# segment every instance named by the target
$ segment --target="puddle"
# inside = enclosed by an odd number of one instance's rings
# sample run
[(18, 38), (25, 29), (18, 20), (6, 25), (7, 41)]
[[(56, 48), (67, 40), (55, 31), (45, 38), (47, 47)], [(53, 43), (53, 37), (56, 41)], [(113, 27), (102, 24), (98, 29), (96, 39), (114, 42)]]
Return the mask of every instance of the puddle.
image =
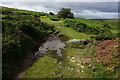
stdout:
[(56, 50), (57, 51), (56, 54), (61, 57), (62, 56), (61, 51), (65, 46), (65, 44), (58, 38), (51, 38), (53, 39), (48, 39), (43, 45), (39, 47), (38, 51), (37, 52), (36, 51), (34, 55), (40, 54), (41, 53), (45, 53), (50, 50)]

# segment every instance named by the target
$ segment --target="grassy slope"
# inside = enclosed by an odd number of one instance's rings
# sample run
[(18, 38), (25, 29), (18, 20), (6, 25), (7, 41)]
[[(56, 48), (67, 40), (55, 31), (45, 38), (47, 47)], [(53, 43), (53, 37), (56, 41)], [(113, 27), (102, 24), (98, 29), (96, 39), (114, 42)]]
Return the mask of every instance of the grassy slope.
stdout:
[(93, 35), (82, 33), (77, 32), (74, 30), (70, 28), (65, 27), (61, 27), (60, 29), (61, 33), (62, 34), (67, 36), (71, 38), (78, 39), (90, 39), (91, 35), (92, 37)]
[[(82, 59), (90, 55), (93, 55), (95, 52), (94, 48), (90, 49), (89, 48), (83, 49), (74, 49), (67, 46), (65, 49), (63, 49), (62, 53), (63, 57), (62, 55), (62, 60), (59, 61), (58, 59), (49, 57), (49, 56), (42, 57), (37, 60), (33, 65), (32, 67), (28, 69), (25, 73), (27, 73), (22, 77), (27, 78), (34, 78), (32, 77), (37, 78), (87, 78), (100, 77), (104, 76), (103, 74), (99, 72), (100, 73), (96, 73), (96, 77), (95, 74), (92, 69), (86, 67), (89, 65), (85, 66), (87, 65), (81, 63), (83, 60)], [(62, 34), (67, 36), (71, 38), (71, 39), (75, 38), (80, 39), (90, 39), (90, 35), (84, 33), (80, 33), (70, 28), (64, 27), (63, 28), (63, 23), (62, 19), (61, 21), (51, 21), (50, 19), (43, 17), (45, 18), (41, 18), (41, 20), (50, 24), (51, 24), (55, 25), (56, 29), (59, 25), (61, 27), (57, 29), (61, 31), (59, 34)], [(52, 51), (48, 51), (50, 52), (46, 53), (55, 56), (54, 52)], [(75, 62), (72, 62), (72, 60), (75, 60)], [(80, 66), (84, 66), (84, 68), (82, 67)], [(74, 58), (74, 59), (71, 58), (75, 57)], [(102, 68), (101, 66), (100, 68)]]
[[(92, 76), (92, 74), (85, 74), (91, 72), (91, 69), (87, 69), (86, 66), (80, 63), (82, 58), (88, 55), (88, 54), (92, 54), (87, 52), (89, 52), (89, 50), (71, 49), (73, 48), (65, 48), (63, 51), (63, 56), (64, 60), (63, 58), (61, 62), (60, 60), (58, 64), (57, 61), (58, 63), (57, 59), (54, 59), (47, 56), (39, 58), (33, 65), (32, 67), (27, 70), (25, 76), (24, 74), (24, 78), (61, 78), (63, 74), (63, 78), (91, 78)], [(72, 57), (74, 57), (75, 62), (71, 62)], [(84, 66), (85, 68), (80, 67), (80, 66)], [(57, 71), (59, 74), (59, 75), (56, 73)], [(62, 64), (59, 64), (60, 63)]]
[[(56, 61), (58, 59), (53, 59), (49, 57), (45, 57), (39, 58), (33, 66), (26, 71), (26, 76), (25, 74), (24, 78), (33, 78), (31, 77), (39, 78), (37, 77), (44, 78), (49, 77), (49, 78), (53, 77), (52, 78), (58, 77), (56, 78), (62, 77), (57, 75), (56, 76), (55, 71), (59, 72), (59, 73), (64, 75), (64, 78), (79, 78), (77, 77), (82, 78), (91, 77), (91, 75), (87, 76), (89, 75), (85, 72), (90, 70), (80, 68), (77, 64), (79, 64), (79, 61), (74, 63), (70, 61), (72, 57), (75, 57), (75, 60), (80, 60), (83, 56), (84, 58), (84, 53), (89, 54), (89, 53), (85, 51), (87, 50), (74, 49), (70, 48), (66, 48), (63, 50), (63, 54), (64, 60), (60, 61), (62, 64), (57, 64)], [(74, 30), (70, 28), (64, 27), (63, 28), (63, 23), (62, 19), (61, 21), (52, 21), (48, 18), (43, 17), (45, 18), (41, 18), (40, 17), (41, 21), (47, 22), (47, 23), (55, 25), (56, 29), (59, 25), (61, 27), (58, 30), (62, 31), (58, 34), (62, 34), (67, 36), (71, 38), (72, 39), (76, 38), (79, 39), (90, 39), (90, 37), (91, 35), (86, 34), (77, 32)], [(46, 59), (50, 59), (52, 60), (47, 60), (48, 65), (44, 66), (44, 70), (43, 68), (42, 70), (43, 66), (39, 66), (42, 65), (44, 65), (45, 64), (43, 60), (46, 58)], [(74, 69), (75, 70), (69, 70), (70, 67)], [(83, 70), (84, 70), (84, 72), (80, 72)], [(75, 74), (77, 75), (74, 75)], [(30, 76), (31, 75), (33, 76)]]
[[(88, 73), (92, 71), (91, 70), (86, 68), (86, 69), (79, 67), (83, 65), (81, 64), (80, 63), (81, 58), (87, 56), (92, 53), (92, 50), (90, 54), (89, 51), (90, 50), (84, 49), (86, 50), (79, 49), (75, 49), (67, 47), (68, 48), (63, 49), (63, 60), (59, 62), (63, 63), (61, 65), (56, 63), (57, 62), (53, 62), (57, 60), (58, 59), (53, 59), (49, 57), (43, 57), (38, 59), (38, 61), (36, 61), (34, 65), (26, 71), (26, 76), (25, 74), (24, 78), (33, 78), (31, 77), (40, 78), (38, 77), (43, 78), (49, 77), (49, 78), (53, 77), (51, 78), (55, 77), (53, 78), (58, 77), (56, 78), (62, 77), (57, 75), (56, 76), (55, 71), (59, 72), (59, 73), (64, 75), (64, 78), (85, 78), (89, 77), (88, 78), (92, 77), (92, 74), (87, 74), (88, 71)], [(41, 20), (50, 24), (51, 24), (55, 25), (56, 29), (58, 26), (62, 26), (61, 27), (57, 29), (61, 31), (59, 34), (62, 34), (67, 36), (72, 39), (76, 38), (77, 39), (90, 39), (91, 35), (89, 35), (84, 33), (80, 33), (70, 28), (64, 27), (63, 28), (63, 23), (62, 19), (61, 21), (52, 21), (48, 18), (40, 18)], [(48, 65), (44, 66), (45, 69), (41, 69), (44, 67), (39, 65), (44, 65), (44, 61), (42, 61), (42, 59), (44, 60), (45, 58), (48, 59), (49, 59), (49, 58), (53, 60), (49, 60), (47, 61)], [(71, 62), (71, 58), (74, 57), (76, 61), (75, 62)], [(73, 67), (73, 70), (68, 69), (70, 68), (72, 69)], [(81, 65), (76, 65), (79, 64)], [(52, 63), (54, 64), (51, 64)], [(85, 68), (85, 65), (84, 66)], [(75, 74), (77, 75), (74, 75)], [(33, 76), (30, 76), (31, 75)]]
[(91, 35), (92, 37), (93, 35), (82, 33), (80, 33), (70, 28), (66, 27), (64, 27), (64, 21), (63, 20), (57, 21), (52, 21), (48, 18), (44, 17), (39, 19), (42, 19), (40, 20), (46, 22), (50, 24), (55, 25), (56, 29), (59, 25), (60, 27), (58, 30), (62, 31), (59, 33), (62, 34), (71, 38), (74, 39), (74, 38), (79, 39), (90, 39)]
[[(119, 28), (120, 23), (119, 22), (120, 19), (94, 19), (96, 20), (103, 23), (103, 22), (107, 24), (111, 24), (109, 25)], [(111, 30), (114, 34), (118, 33), (118, 29), (111, 29)]]
[[(49, 55), (44, 57), (40, 58), (34, 63), (32, 67), (31, 67), (26, 71), (24, 76), (22, 77), (27, 78), (61, 78), (59, 77), (68, 78), (88, 78), (93, 77), (94, 74), (91, 69), (86, 68), (87, 66), (83, 64), (81, 64), (82, 58), (89, 56), (87, 55), (92, 55), (94, 53), (94, 49), (88, 49), (90, 48), (84, 49), (75, 49), (68, 47), (64, 48), (66, 49), (63, 49), (62, 55), (63, 54), (62, 60), (57, 60), (59, 59), (48, 57), (51, 55), (52, 56), (56, 56), (58, 55), (54, 54), (53, 55), (54, 51), (50, 51), (46, 54), (51, 54)], [(44, 22), (46, 22), (50, 24), (55, 25), (56, 28), (61, 31), (59, 34), (62, 34), (67, 36), (71, 38), (71, 39), (75, 38), (80, 39), (90, 39), (91, 35), (77, 32), (74, 30), (70, 28), (62, 27), (64, 26), (63, 21), (64, 20), (58, 21), (52, 21), (47, 18), (43, 17), (39, 19), (41, 19)], [(73, 59), (73, 56), (75, 61), (76, 62), (72, 62), (71, 59)], [(3, 15), (4, 18), (7, 15)], [(84, 68), (83, 68), (79, 66), (84, 66)], [(32, 15), (34, 13), (33, 11)], [(57, 27), (60, 26), (60, 28)], [(16, 12), (18, 12), (17, 10)], [(59, 65), (58, 63), (59, 61)]]
[[(119, 26), (120, 25), (119, 21), (120, 19), (104, 19), (103, 22), (105, 22), (109, 24), (116, 25), (114, 26)], [(110, 30), (114, 33), (118, 33), (118, 30)]]
[(52, 26), (45, 24), (47, 23), (40, 22), (39, 17), (40, 16), (44, 14), (45, 13), (41, 13), (32, 11), (22, 10), (12, 8), (2, 7), (0, 5), (0, 8), (2, 8), (2, 14), (0, 14), (1, 19), (0, 22), (2, 22), (2, 55), (3, 59), (2, 59), (4, 63), (2, 65), (2, 77), (4, 78), (8, 78), (14, 75), (15, 72), (20, 68), (23, 61), (26, 57), (26, 56), (31, 49), (36, 43), (41, 41), (46, 37), (48, 36), (50, 30), (51, 32), (54, 31), (49, 29), (49, 28), (54, 29)]
[(102, 21), (109, 23), (110, 24), (112, 24), (118, 26), (119, 23), (118, 22), (120, 19), (106, 19)]

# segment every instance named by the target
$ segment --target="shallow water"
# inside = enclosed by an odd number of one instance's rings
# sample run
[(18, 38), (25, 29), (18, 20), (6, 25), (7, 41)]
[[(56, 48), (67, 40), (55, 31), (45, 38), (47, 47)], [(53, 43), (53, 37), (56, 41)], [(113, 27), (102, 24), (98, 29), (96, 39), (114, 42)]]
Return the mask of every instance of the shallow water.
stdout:
[(58, 38), (54, 38), (50, 40), (47, 40), (43, 45), (39, 47), (39, 50), (34, 54), (36, 55), (41, 53), (45, 53), (49, 50), (56, 50), (58, 52), (55, 52), (59, 55), (57, 56), (62, 56), (61, 51), (65, 46), (65, 44)]

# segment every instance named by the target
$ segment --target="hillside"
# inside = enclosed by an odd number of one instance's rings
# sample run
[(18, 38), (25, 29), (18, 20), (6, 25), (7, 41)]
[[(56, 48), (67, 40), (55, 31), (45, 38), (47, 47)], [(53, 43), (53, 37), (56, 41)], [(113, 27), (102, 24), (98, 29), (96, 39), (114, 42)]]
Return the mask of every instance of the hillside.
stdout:
[(119, 22), (120, 19), (105, 19), (101, 21), (108, 22), (106, 23), (112, 24), (116, 26), (120, 25)]
[(10, 76), (18, 69), (25, 58), (27, 54), (34, 45), (38, 42), (40, 42), (44, 40), (47, 36), (54, 31), (55, 31), (53, 27), (55, 26), (53, 26), (48, 24), (41, 21), (39, 18), (42, 14), (42, 16), (46, 14), (46, 13), (33, 12), (33, 11), (20, 10), (11, 8), (2, 7), (2, 21), (1, 19), (2, 25), (2, 33), (3, 31), (2, 40), (2, 46), (3, 52), (2, 50), (3, 58), (3, 73), (3, 77), (8, 77)]
[[(2, 34), (3, 42), (2, 47), (3, 51), (2, 53), (3, 55), (3, 78), (7, 78), (14, 76), (14, 78), (118, 78), (119, 64), (120, 63), (119, 59), (120, 55), (119, 56), (118, 50), (120, 46), (118, 44), (119, 39), (118, 30), (119, 29), (117, 25), (107, 23), (103, 21), (86, 19), (79, 18), (69, 19), (58, 18), (57, 15), (51, 15), (47, 13), (40, 12), (36, 12), (24, 10), (2, 7), (2, 19), (1, 21), (3, 25), (2, 26), (3, 36)], [(58, 44), (64, 43), (66, 47), (62, 48), (61, 47), (61, 52), (62, 56), (61, 57), (56, 54), (56, 50), (49, 50), (42, 54), (39, 54), (36, 56), (32, 54), (36, 52), (41, 49), (41, 45), (44, 49), (44, 45), (50, 42), (51, 41), (56, 41), (54, 40), (58, 39), (62, 42), (58, 42)], [(68, 41), (74, 39), (78, 39), (86, 41), (88, 41), (88, 43), (68, 43)], [(53, 45), (57, 42), (52, 42), (54, 43), (50, 45)], [(13, 76), (15, 75), (17, 71), (17, 75)], [(46, 48), (49, 49), (49, 47)]]

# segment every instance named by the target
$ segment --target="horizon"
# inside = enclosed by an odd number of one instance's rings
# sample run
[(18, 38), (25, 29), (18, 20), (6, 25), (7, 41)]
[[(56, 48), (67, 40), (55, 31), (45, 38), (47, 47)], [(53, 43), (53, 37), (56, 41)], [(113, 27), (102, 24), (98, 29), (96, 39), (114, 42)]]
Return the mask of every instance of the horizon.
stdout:
[(56, 12), (58, 12), (60, 8), (70, 8), (72, 12), (73, 12), (75, 17), (83, 18), (88, 19), (119, 19), (120, 17), (118, 15), (118, 2), (76, 2), (78, 3), (74, 2), (50, 2), (51, 3), (45, 2), (37, 2), (39, 3), (35, 2), (31, 3), (32, 2), (2, 2), (1, 4), (0, 2), (0, 6), (2, 6), (10, 8), (14, 8), (24, 10), (26, 10), (38, 12), (42, 12), (47, 13), (52, 12), (56, 14), (58, 13)]

